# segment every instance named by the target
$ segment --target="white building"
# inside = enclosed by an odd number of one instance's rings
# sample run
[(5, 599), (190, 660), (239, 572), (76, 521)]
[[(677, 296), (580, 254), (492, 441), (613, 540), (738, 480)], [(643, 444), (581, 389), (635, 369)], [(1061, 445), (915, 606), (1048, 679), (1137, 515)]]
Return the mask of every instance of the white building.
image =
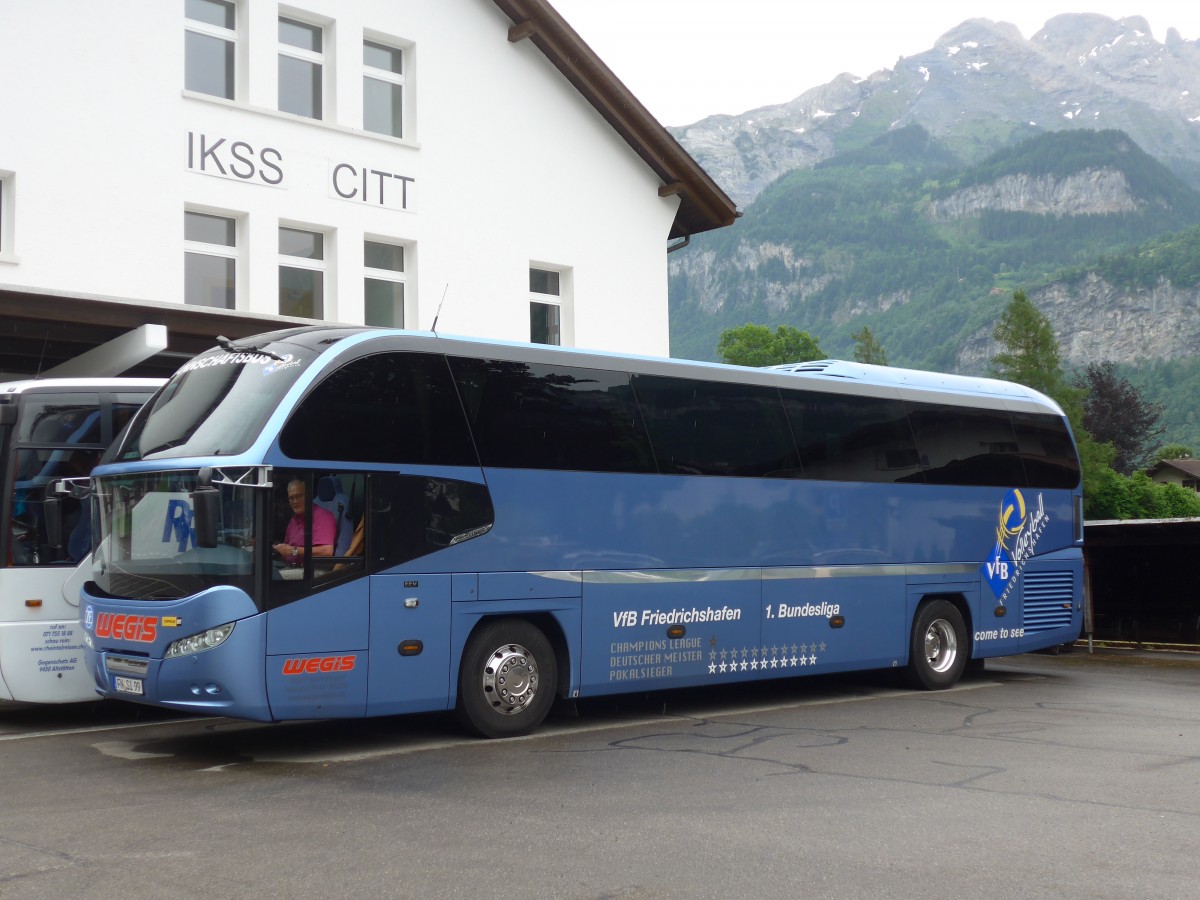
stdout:
[(732, 203), (544, 0), (241, 0), (132, 0), (116, 5), (69, 0), (0, 1), (0, 375), (41, 374), (139, 325), (150, 324), (113, 352), (119, 361), (91, 359), (83, 366), (161, 375), (223, 333), (234, 338), (310, 319), (407, 327), (451, 333), (668, 355), (667, 252), (692, 234), (730, 224), (737, 214)]

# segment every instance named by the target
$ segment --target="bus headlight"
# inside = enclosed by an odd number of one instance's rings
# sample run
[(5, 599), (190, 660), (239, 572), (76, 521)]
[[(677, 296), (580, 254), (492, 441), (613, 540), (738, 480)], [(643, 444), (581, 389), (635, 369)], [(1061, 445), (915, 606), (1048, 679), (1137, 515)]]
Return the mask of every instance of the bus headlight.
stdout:
[(178, 658), (217, 647), (227, 639), (234, 629), (235, 623), (230, 622), (175, 641), (168, 645), (165, 656), (166, 659)]

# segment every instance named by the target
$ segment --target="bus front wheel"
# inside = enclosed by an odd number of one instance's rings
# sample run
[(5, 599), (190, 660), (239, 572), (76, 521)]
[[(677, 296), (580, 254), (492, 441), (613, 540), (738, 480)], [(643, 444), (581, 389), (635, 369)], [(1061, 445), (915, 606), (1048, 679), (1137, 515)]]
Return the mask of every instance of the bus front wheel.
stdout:
[(919, 608), (913, 627), (909, 663), (906, 672), (907, 681), (914, 687), (932, 690), (948, 688), (957, 683), (966, 665), (969, 652), (965, 625), (960, 611), (950, 601), (934, 600)]
[(540, 629), (525, 620), (507, 619), (484, 624), (471, 638), (465, 650), (460, 670), (457, 713), (463, 723), (482, 736), (492, 738), (515, 736), (528, 733), (538, 727), (547, 715), (553, 702), (557, 684), (557, 661), (550, 643)]

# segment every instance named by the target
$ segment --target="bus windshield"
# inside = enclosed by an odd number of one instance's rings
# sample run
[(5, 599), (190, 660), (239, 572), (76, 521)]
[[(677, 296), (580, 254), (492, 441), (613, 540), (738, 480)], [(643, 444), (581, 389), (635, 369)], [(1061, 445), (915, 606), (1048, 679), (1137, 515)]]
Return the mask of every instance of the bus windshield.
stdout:
[(290, 387), (319, 352), (293, 343), (277, 341), (249, 349), (212, 349), (181, 367), (133, 424), (112, 461), (128, 461), (199, 456), (233, 455), (247, 449)]
[(192, 521), (190, 496), (197, 486), (195, 471), (97, 477), (93, 483), (93, 514), (95, 529), (94, 583), (108, 594), (133, 599), (171, 599), (191, 595), (217, 585), (235, 585), (253, 596), (255, 504), (260, 493), (247, 486), (221, 483), (222, 509), (217, 547), (197, 547)]

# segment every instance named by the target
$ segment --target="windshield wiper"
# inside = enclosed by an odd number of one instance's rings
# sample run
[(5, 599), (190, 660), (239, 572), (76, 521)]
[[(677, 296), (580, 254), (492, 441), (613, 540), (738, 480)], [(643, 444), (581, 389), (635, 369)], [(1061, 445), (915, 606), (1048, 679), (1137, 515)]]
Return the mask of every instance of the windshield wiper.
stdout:
[(151, 449), (146, 451), (141, 451), (141, 458), (145, 458), (154, 453), (173, 448), (183, 443), (186, 438), (179, 438), (166, 441)]
[(262, 355), (278, 361), (283, 361), (283, 357), (265, 349), (250, 345), (242, 345), (236, 343), (224, 336), (218, 335), (215, 340), (220, 348), (228, 352), (241, 353), (248, 353)]

